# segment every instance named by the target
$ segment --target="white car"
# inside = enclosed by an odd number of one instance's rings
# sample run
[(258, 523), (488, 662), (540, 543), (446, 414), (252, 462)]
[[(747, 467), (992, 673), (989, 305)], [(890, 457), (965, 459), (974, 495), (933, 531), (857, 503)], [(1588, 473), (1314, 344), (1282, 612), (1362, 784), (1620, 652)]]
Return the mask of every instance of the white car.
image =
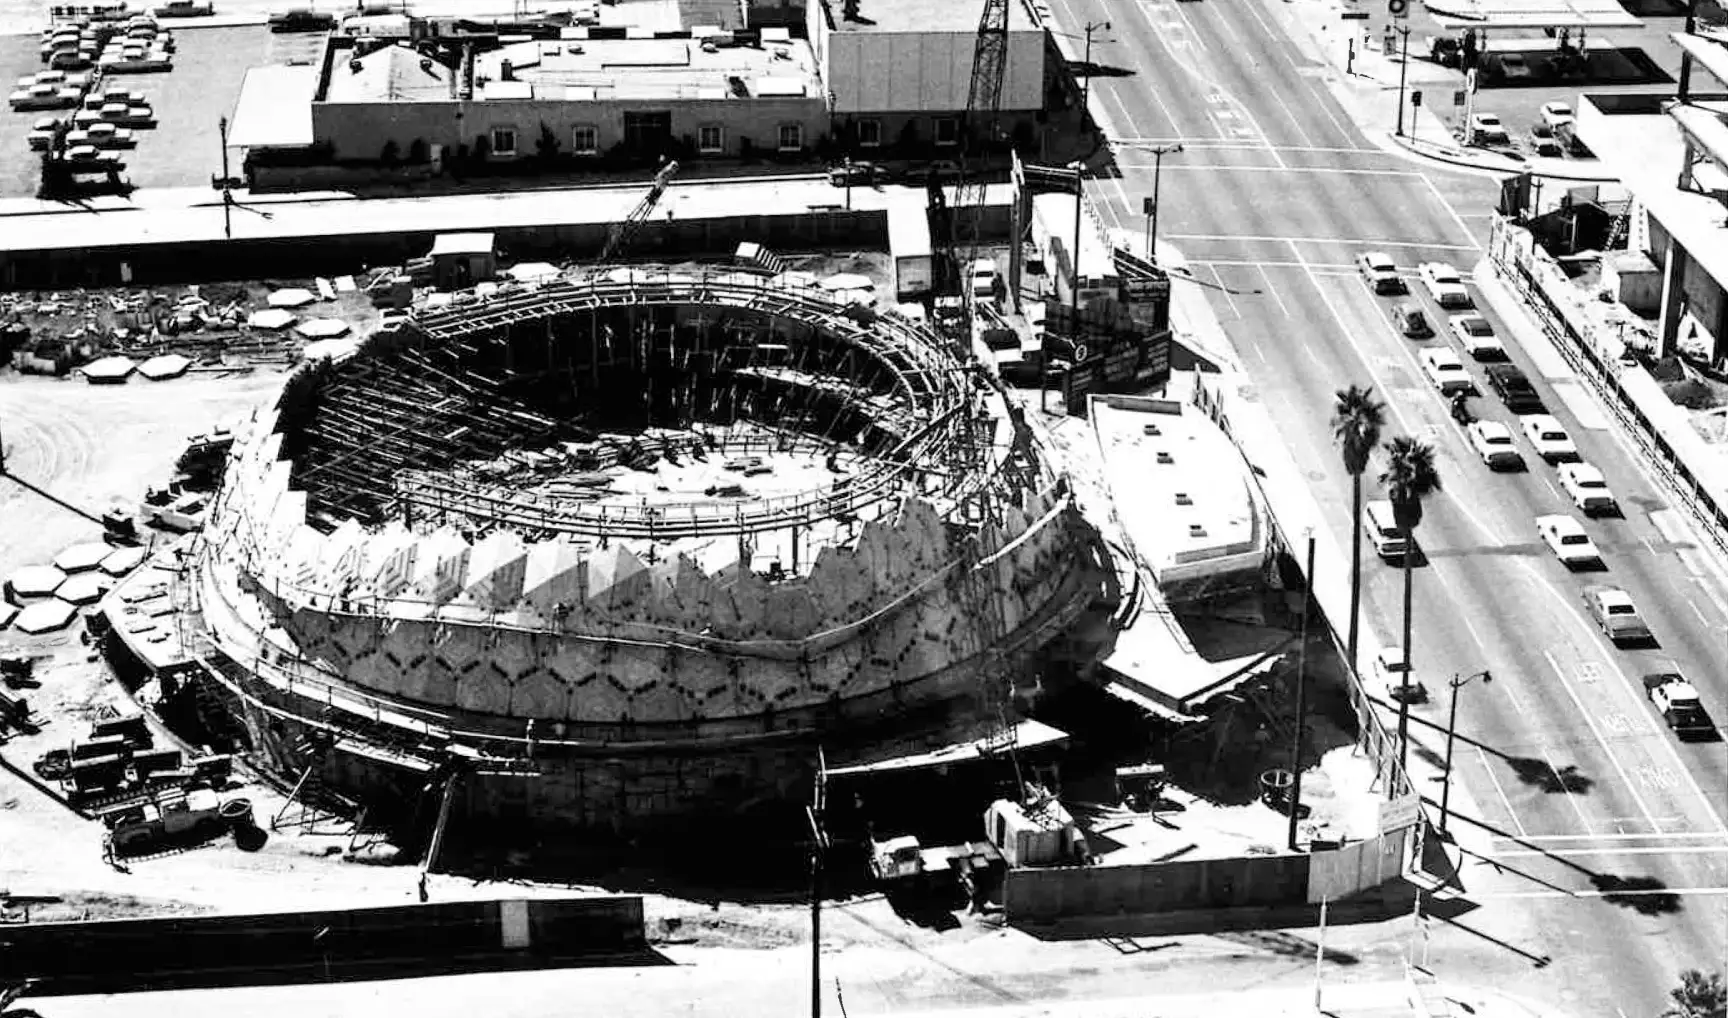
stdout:
[(1543, 414), (1521, 417), (1521, 426), (1528, 440), (1544, 460), (1551, 463), (1571, 462), (1580, 459), (1577, 448), (1562, 424), (1554, 416)]
[(1620, 588), (1603, 586), (1588, 588), (1583, 597), (1591, 615), (1606, 636), (1615, 644), (1630, 643), (1648, 644), (1654, 641), (1654, 637), (1629, 594)]
[(1470, 117), (1470, 142), (1480, 145), (1508, 144), (1510, 140), (1509, 135), (1503, 123), (1497, 115), (1490, 113), (1477, 113)]
[(1463, 314), (1450, 317), (1450, 328), (1466, 352), (1477, 361), (1498, 361), (1506, 359), (1506, 352), (1489, 322), (1480, 314)]
[(1394, 263), (1390, 256), (1380, 251), (1367, 251), (1357, 257), (1357, 268), (1377, 295), (1396, 295), (1408, 292), (1405, 283), (1398, 274)]
[(28, 137), (28, 146), (33, 151), (46, 151), (51, 147), (56, 133), (61, 124), (59, 119), (50, 117), (36, 120)]
[(1577, 509), (1589, 515), (1614, 513), (1618, 511), (1617, 501), (1601, 472), (1595, 467), (1583, 462), (1562, 464), (1558, 470), (1559, 481)]
[(1600, 553), (1580, 523), (1572, 517), (1563, 515), (1550, 515), (1537, 518), (1536, 522), (1539, 535), (1561, 562), (1569, 567), (1575, 567), (1602, 563)]
[(1422, 347), (1420, 358), (1423, 369), (1437, 389), (1443, 394), (1458, 392), (1470, 392), (1474, 390), (1474, 383), (1462, 363), (1450, 349), (1436, 346)]
[(995, 261), (988, 258), (979, 258), (972, 264), (969, 279), (969, 287), (975, 300), (992, 300), (994, 296), (994, 288), (998, 273)]
[(1575, 117), (1572, 109), (1568, 104), (1556, 101), (1543, 104), (1540, 110), (1541, 122), (1551, 130), (1557, 129), (1574, 123)]
[(1426, 262), (1419, 267), (1419, 274), (1432, 297), (1440, 307), (1447, 309), (1472, 307), (1473, 302), (1457, 269), (1448, 264), (1440, 262)]
[[(1396, 703), (1407, 697), (1416, 702), (1421, 702), (1425, 697), (1425, 693), (1411, 670), (1407, 656), (1401, 647), (1384, 647), (1375, 655), (1371, 670), (1386, 690), (1388, 698)], [(1409, 688), (1407, 693), (1403, 692), (1407, 684)]]
[(1522, 470), (1525, 465), (1522, 455), (1516, 446), (1511, 432), (1506, 426), (1494, 421), (1475, 421), (1466, 428), (1469, 441), (1485, 465), (1494, 470)]

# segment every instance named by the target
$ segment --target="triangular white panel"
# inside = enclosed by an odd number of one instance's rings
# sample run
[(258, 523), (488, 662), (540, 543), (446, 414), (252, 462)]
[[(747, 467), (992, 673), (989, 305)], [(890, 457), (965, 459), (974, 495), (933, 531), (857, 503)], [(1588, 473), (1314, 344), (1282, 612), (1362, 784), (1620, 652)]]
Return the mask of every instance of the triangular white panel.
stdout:
[(580, 604), (583, 598), (583, 547), (570, 541), (561, 539), (531, 545), (528, 552), (524, 583), (524, 598), (543, 614), (552, 617), (554, 605), (562, 604), (568, 608)]
[(487, 608), (504, 609), (516, 603), (522, 596), (527, 567), (527, 550), (518, 535), (509, 531), (495, 531), (474, 545), (462, 598)]
[(373, 537), (369, 544), (365, 570), (367, 587), (372, 595), (388, 599), (396, 596), (413, 580), (417, 553), (420, 545), (419, 537), (398, 524)]

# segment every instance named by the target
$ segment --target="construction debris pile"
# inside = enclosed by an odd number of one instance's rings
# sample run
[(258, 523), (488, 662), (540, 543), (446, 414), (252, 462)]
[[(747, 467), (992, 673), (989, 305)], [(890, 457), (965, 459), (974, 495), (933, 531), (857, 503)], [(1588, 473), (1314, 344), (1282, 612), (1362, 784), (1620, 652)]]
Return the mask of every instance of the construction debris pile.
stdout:
[[(345, 291), (319, 279), (314, 287), (221, 283), (157, 289), (99, 289), (44, 293), (0, 294), (0, 365), (10, 362), (21, 372), (61, 376), (108, 358), (184, 358), (184, 364), (153, 377), (174, 377), (188, 370), (199, 373), (229, 373), (261, 367), (285, 367), (298, 358), (308, 343), (371, 325), (377, 317), (351, 280)], [(335, 304), (327, 317), (303, 319), (273, 299), (278, 293), (291, 295), (294, 309), (320, 302)], [(90, 379), (121, 381), (130, 373), (130, 366), (113, 378)]]

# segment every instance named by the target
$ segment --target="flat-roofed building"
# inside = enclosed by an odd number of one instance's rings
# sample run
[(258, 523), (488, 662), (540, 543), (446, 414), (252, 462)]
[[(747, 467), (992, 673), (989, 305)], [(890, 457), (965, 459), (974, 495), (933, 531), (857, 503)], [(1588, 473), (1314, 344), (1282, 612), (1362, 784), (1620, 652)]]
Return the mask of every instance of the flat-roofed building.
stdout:
[[(807, 33), (834, 103), (836, 126), (841, 141), (865, 153), (875, 149), (888, 153), (950, 148), (958, 151), (961, 114), (967, 109), (977, 32), (985, 0), (936, 3), (920, 0), (809, 0)], [(1039, 118), (1052, 84), (1048, 80), (1047, 35), (1023, 0), (1010, 0), (1008, 41), (998, 129), (1003, 140), (1013, 139), (1024, 149), (1036, 144)]]
[(1231, 439), (1204, 413), (1192, 404), (1176, 400), (1111, 396), (1094, 399), (1090, 414), (1120, 526), (1139, 562), (1148, 569), (1168, 602), (1178, 604), (1251, 588), (1261, 583), (1270, 553), (1264, 507), (1245, 462)]
[(810, 47), (802, 40), (784, 39), (759, 47), (707, 44), (687, 33), (675, 38), (588, 38), (582, 30), (567, 30), (563, 39), (517, 42), (488, 49), (471, 43), (452, 54), (448, 45), (403, 41), (387, 42), (332, 36), (311, 103), (312, 136), (335, 161), (378, 159), (386, 144), (402, 155), (441, 147), (446, 159), (462, 153), (494, 163), (553, 156), (576, 161), (606, 157), (669, 158), (801, 155), (812, 149), (827, 129), (827, 105)]

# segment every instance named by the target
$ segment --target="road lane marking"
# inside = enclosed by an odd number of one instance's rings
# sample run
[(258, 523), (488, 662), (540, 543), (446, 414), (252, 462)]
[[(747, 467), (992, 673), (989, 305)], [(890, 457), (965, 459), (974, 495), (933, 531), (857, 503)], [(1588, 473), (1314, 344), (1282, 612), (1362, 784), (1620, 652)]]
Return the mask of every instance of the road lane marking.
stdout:
[[(1544, 649), (1543, 655), (1559, 679), (1566, 692), (1578, 708), (1594, 738), (1626, 785), (1645, 819), (1655, 831), (1661, 831), (1661, 826), (1647, 804), (1617, 755), (1599, 729), (1595, 718), (1575, 689), (1570, 679), (1550, 650)], [(1645, 777), (1640, 771), (1641, 780)]]
[(1706, 887), (1689, 888), (1668, 888), (1604, 890), (1593, 889), (1572, 891), (1562, 890), (1540, 890), (1472, 893), (1470, 897), (1474, 900), (1501, 899), (1525, 899), (1573, 897), (1584, 898), (1615, 898), (1657, 896), (1728, 896), (1728, 887)]
[[(1244, 4), (1240, 6), (1259, 22), (1272, 44), (1271, 48), (1279, 54), (1290, 66), (1296, 79), (1303, 81), (1310, 93), (1314, 95), (1321, 109), (1343, 137), (1354, 142), (1357, 137), (1332, 111), (1331, 106), (1336, 100), (1326, 92), (1321, 90), (1314, 80), (1303, 74), (1285, 47), (1277, 43), (1279, 39), (1288, 37), (1274, 30), (1253, 4)], [(1374, 151), (1361, 147), (1358, 142), (1354, 151)]]
[(1176, 240), (1219, 241), (1239, 241), (1298, 244), (1347, 245), (1361, 247), (1403, 247), (1423, 249), (1473, 251), (1477, 248), (1438, 242), (1406, 241), (1389, 239), (1330, 237), (1301, 237), (1239, 234), (1224, 235), (1214, 234), (1164, 234), (1165, 239)]
[(1480, 648), (1486, 648), (1488, 645), (1481, 637), (1469, 619), (1467, 615), (1460, 614), (1459, 618), (1463, 623), (1472, 641)]
[(1592, 848), (1561, 848), (1528, 850), (1491, 850), (1490, 855), (1492, 859), (1531, 858), (1547, 856), (1570, 857), (1647, 855), (1713, 855), (1728, 854), (1728, 845), (1698, 846)]
[(1188, 265), (1220, 265), (1249, 267), (1310, 268), (1327, 274), (1336, 273), (1355, 272), (1354, 267), (1344, 263), (1304, 263), (1292, 261), (1264, 260), (1186, 258)]
[(1232, 312), (1238, 320), (1242, 319), (1240, 308), (1233, 298), (1230, 287), (1224, 281), (1216, 267), (1209, 266), (1214, 276), (1219, 292), (1224, 296), (1230, 307)]
[(1511, 821), (1516, 828), (1520, 837), (1530, 838), (1516, 811), (1512, 806), (1501, 783), (1481, 746), (1474, 747), (1478, 757)]
[(1480, 244), (1475, 243), (1475, 236), (1459, 216), (1455, 208), (1448, 202), (1430, 177), (1424, 174), (1423, 179), (1429, 189), (1453, 220), (1462, 234), (1473, 242), (1467, 250), (1480, 251)]
[[(1607, 842), (1685, 840), (1689, 839), (1724, 840), (1724, 834), (1708, 832), (1661, 831), (1652, 833), (1631, 833), (1584, 835), (1571, 834), (1523, 836), (1521, 840), (1535, 842), (1603, 841)], [(1492, 840), (1516, 844), (1517, 842), (1503, 836), (1498, 836)], [(1685, 818), (1664, 818), (1677, 822)]]
[(1289, 308), (1282, 299), (1265, 266), (1261, 265), (1259, 269), (1265, 283), (1266, 290), (1274, 299), (1285, 317), (1292, 317)]
[[(1193, 138), (1173, 136), (1169, 137), (1112, 137), (1111, 142), (1119, 147), (1132, 149), (1180, 143), (1186, 148), (1260, 150), (1262, 145), (1215, 138)], [(1295, 146), (1285, 145), (1278, 148), (1284, 153), (1328, 153), (1366, 155), (1381, 155), (1378, 149), (1361, 149), (1321, 146)], [(1405, 171), (1419, 176), (1420, 171)]]
[[(1293, 166), (1287, 164), (1273, 165), (1231, 164), (1206, 164), (1181, 161), (1164, 168), (1165, 173), (1173, 170), (1190, 171), (1252, 171), (1300, 174), (1401, 177), (1418, 176), (1422, 174), (1404, 170), (1369, 168), (1323, 167)], [(1154, 168), (1154, 163), (1123, 162), (1119, 164), (1131, 168)], [(1260, 151), (1260, 148), (1250, 148), (1243, 151)]]

